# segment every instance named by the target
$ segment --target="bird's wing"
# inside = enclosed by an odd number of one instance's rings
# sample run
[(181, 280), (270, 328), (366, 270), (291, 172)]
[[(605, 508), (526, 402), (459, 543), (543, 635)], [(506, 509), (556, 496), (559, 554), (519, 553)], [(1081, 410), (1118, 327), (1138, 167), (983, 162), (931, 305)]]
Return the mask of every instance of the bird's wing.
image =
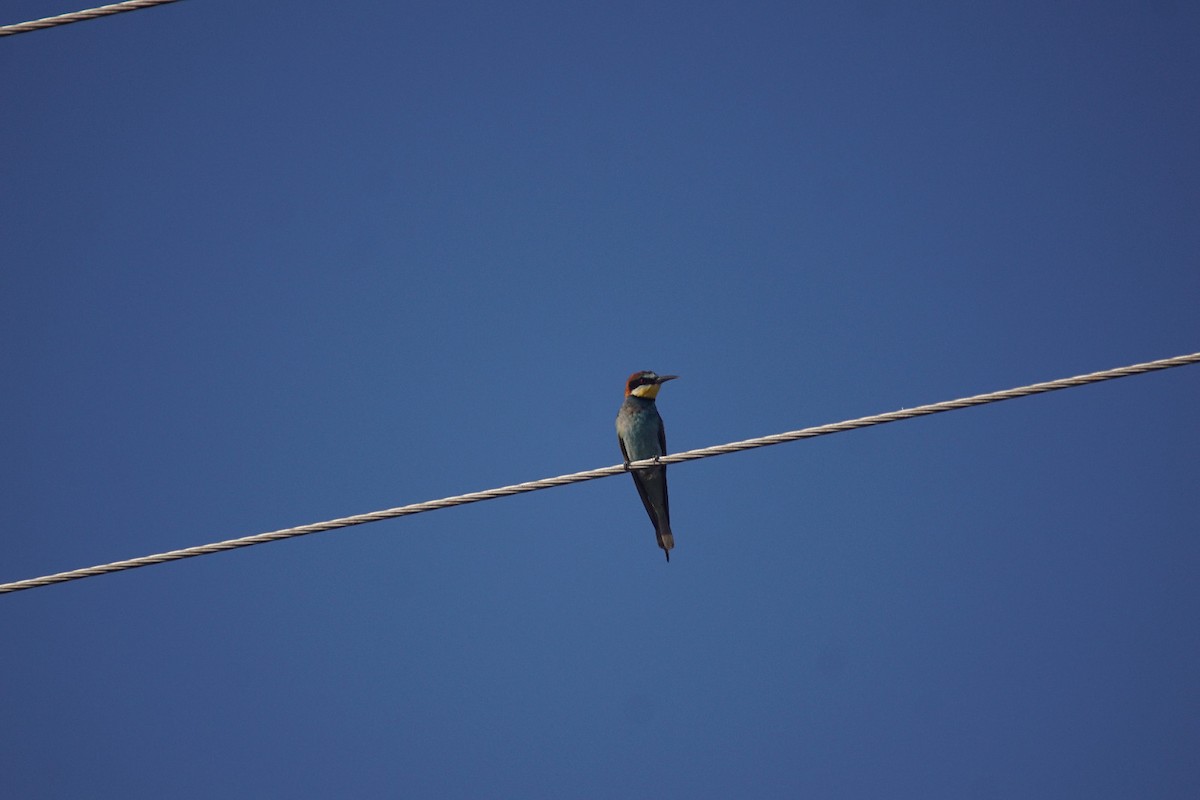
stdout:
[[(652, 521), (657, 520), (657, 514), (637, 469), (630, 473), (646, 510)], [(626, 464), (630, 463), (630, 458), (623, 440), (618, 436), (619, 444)], [(664, 481), (664, 491), (665, 489), (665, 479)]]
[[(661, 475), (662, 481), (663, 511), (669, 528), (670, 521), (669, 516), (669, 504), (668, 489), (666, 477), (666, 467), (663, 466)], [(660, 418), (658, 437), (661, 452), (665, 457), (667, 450), (665, 432), (665, 427)]]

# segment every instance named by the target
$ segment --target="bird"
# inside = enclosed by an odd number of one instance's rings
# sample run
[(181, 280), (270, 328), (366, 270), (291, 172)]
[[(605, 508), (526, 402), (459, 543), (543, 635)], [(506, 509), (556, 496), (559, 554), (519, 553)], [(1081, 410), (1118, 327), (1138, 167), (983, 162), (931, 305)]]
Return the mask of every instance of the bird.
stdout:
[[(630, 462), (659, 457), (666, 455), (665, 429), (655, 401), (663, 383), (676, 379), (676, 375), (658, 375), (651, 371), (639, 371), (630, 375), (626, 382), (625, 397), (616, 419), (616, 429), (625, 467), (629, 468)], [(664, 552), (669, 563), (675, 539), (671, 530), (665, 465), (631, 470), (632, 478), (647, 512), (655, 528), (658, 545)]]

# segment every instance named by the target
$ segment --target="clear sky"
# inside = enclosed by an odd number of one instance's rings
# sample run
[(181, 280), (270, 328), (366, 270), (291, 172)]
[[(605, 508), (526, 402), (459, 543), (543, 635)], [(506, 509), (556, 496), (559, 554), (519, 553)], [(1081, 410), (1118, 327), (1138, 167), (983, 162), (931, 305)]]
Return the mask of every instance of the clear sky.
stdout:
[[(360, 3), (192, 1), (0, 40), (0, 581), (8, 581), (619, 462), (613, 423), (627, 374), (643, 369), (682, 375), (659, 395), (671, 450), (683, 450), (1200, 350), (1200, 6), (1188, 2), (1098, 3)], [(0, 797), (1193, 798), (1200, 796), (1200, 367), (1185, 368), (670, 468), (676, 549), (667, 565), (629, 478), (614, 478), (0, 597)], [(60, 0), (5, 0), (2, 23), (87, 7)]]

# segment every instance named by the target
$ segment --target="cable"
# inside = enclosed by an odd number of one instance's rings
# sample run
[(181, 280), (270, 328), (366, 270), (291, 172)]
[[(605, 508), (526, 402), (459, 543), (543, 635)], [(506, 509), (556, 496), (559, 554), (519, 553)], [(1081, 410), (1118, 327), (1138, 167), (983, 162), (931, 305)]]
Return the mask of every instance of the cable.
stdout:
[(94, 8), (10, 25), (0, 26), (0, 36), (5, 36), (64, 25), (75, 22), (83, 21), (113, 14), (141, 9), (179, 1), (177, 0), (128, 0)]
[[(623, 464), (579, 472), (342, 518), (85, 568), (0, 585), (0, 593), (7, 593), (269, 542), (315, 533), (586, 481), (623, 473), (627, 470)], [(1200, 352), (1190, 354), (927, 405), (721, 445), (712, 446), (632, 463), (629, 468), (645, 468), (660, 463), (678, 463), (835, 433), (1093, 383), (1200, 362)]]

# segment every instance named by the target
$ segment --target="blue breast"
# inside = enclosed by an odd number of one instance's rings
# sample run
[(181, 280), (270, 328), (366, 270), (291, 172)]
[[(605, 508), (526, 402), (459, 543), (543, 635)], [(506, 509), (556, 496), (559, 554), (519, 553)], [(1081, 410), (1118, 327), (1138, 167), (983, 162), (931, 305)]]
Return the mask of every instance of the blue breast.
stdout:
[(653, 402), (631, 397), (626, 399), (618, 415), (617, 422), (617, 431), (623, 442), (630, 460), (634, 461), (660, 456), (665, 454), (659, 445), (659, 434), (662, 424), (661, 419)]

